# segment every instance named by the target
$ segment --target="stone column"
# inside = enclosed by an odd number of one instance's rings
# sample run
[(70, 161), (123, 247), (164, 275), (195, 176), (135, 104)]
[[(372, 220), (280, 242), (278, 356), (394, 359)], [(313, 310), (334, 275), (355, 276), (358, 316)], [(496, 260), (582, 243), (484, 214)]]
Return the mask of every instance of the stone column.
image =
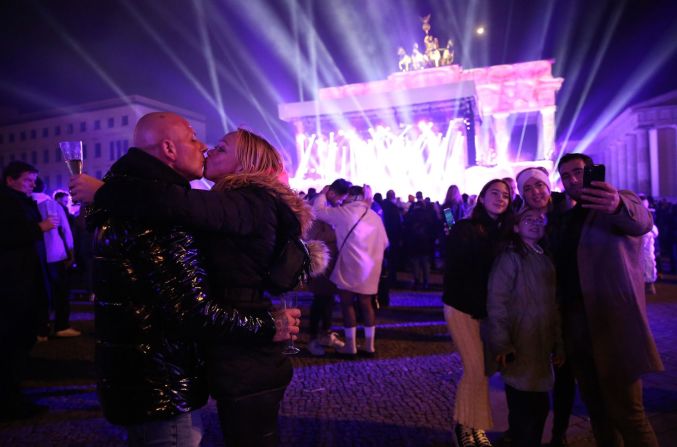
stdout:
[(657, 132), (657, 140), (659, 147), (659, 173), (660, 191), (663, 196), (668, 196), (673, 197), (677, 196), (677, 188), (675, 180), (677, 176), (677, 126), (671, 125), (659, 128)]
[(651, 191), (651, 195), (658, 198), (660, 194), (659, 171), (658, 137), (656, 128), (652, 128), (648, 130), (649, 142), (650, 175)]
[(619, 149), (617, 144), (615, 141), (609, 146), (610, 166), (610, 173), (608, 170), (606, 177), (610, 183), (617, 187), (619, 183), (620, 179), (619, 170)]
[(638, 192), (637, 171), (637, 146), (636, 137), (633, 132), (625, 135), (625, 144), (624, 146), (626, 154), (626, 182), (625, 187), (631, 191)]
[(493, 120), (494, 133), (496, 148), (496, 162), (500, 165), (508, 162), (508, 148), (510, 141), (510, 131), (508, 127), (508, 121), (509, 113), (496, 113), (492, 116)]
[(476, 130), (476, 125), (474, 113), (470, 109), (463, 118), (466, 131), (466, 140), (467, 164), (468, 167), (477, 165), (476, 135), (475, 128)]
[(651, 185), (649, 147), (649, 138), (647, 130), (642, 128), (640, 128), (635, 130), (635, 138), (637, 157), (637, 191), (642, 193), (649, 194), (651, 190)]
[(555, 106), (550, 106), (544, 108), (539, 111), (540, 115), (540, 119), (538, 122), (538, 133), (539, 139), (538, 150), (536, 158), (540, 160), (544, 159), (548, 160), (552, 160), (555, 144)]

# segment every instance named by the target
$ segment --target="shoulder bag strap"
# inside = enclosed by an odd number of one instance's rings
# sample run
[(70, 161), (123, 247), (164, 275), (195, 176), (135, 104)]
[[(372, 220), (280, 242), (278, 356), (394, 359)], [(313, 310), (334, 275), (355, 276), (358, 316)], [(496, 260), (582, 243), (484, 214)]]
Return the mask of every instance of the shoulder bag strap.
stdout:
[(352, 233), (355, 228), (366, 214), (370, 208), (368, 204), (367, 207), (364, 212), (351, 228), (344, 239), (337, 253), (336, 257), (337, 261), (343, 248), (349, 237)]

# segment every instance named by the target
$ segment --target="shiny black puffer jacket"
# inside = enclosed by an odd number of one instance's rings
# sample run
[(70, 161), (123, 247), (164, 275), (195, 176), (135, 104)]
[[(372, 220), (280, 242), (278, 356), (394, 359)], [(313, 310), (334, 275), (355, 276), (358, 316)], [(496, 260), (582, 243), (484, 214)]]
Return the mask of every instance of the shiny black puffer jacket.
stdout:
[[(198, 234), (205, 257), (205, 267), (210, 276), (210, 287), (214, 300), (224, 305), (253, 312), (271, 310), (271, 300), (263, 293), (266, 289), (266, 274), (280, 244), (291, 236), (300, 237), (303, 227), (309, 227), (312, 220), (312, 214), (307, 204), (291, 189), (270, 176), (257, 174), (227, 176), (220, 180), (212, 191), (188, 190), (176, 186), (146, 182), (142, 186), (123, 178), (108, 182), (97, 192), (96, 200), (109, 206), (114, 214), (121, 217), (138, 216), (147, 222), (171, 222), (206, 231)], [(233, 399), (287, 386), (291, 380), (293, 372), (290, 360), (281, 353), (283, 345), (279, 343), (223, 340), (217, 343), (205, 343), (205, 350), (211, 395), (216, 399)], [(118, 197), (126, 197), (125, 202), (120, 202)]]
[[(115, 219), (95, 202), (88, 220), (97, 227), (94, 264), (96, 301), (95, 318), (97, 336), (96, 359), (99, 398), (106, 418), (112, 423), (128, 425), (169, 417), (201, 407), (207, 402), (207, 393), (204, 363), (199, 353), (197, 342), (247, 338), (271, 340), (275, 331), (274, 320), (268, 312), (250, 312), (244, 315), (234, 309), (220, 306), (208, 299), (205, 275), (192, 235), (176, 226), (142, 224), (132, 219)], [(131, 150), (112, 167), (106, 181), (122, 175), (131, 178), (148, 178), (189, 188), (187, 182), (158, 160), (138, 150)]]

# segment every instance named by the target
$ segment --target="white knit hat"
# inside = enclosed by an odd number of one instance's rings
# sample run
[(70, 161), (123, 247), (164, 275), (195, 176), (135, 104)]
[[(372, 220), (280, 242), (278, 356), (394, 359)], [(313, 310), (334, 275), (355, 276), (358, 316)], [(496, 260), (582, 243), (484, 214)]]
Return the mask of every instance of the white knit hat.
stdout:
[(548, 173), (546, 169), (542, 167), (531, 167), (525, 169), (521, 171), (517, 174), (516, 181), (520, 195), (524, 198), (524, 193), (523, 188), (525, 183), (532, 178), (536, 178), (540, 180), (547, 186), (549, 191), (551, 190), (551, 187)]

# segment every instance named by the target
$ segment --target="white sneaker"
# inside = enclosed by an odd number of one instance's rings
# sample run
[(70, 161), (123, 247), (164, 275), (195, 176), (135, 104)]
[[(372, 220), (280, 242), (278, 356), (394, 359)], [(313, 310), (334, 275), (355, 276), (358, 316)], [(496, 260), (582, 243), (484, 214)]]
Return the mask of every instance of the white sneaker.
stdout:
[(312, 339), (308, 344), (307, 348), (310, 353), (314, 356), (324, 356), (325, 354), (325, 350), (317, 339)]
[(326, 347), (332, 347), (336, 349), (344, 348), (345, 343), (341, 340), (336, 332), (331, 332), (325, 335), (324, 335), (319, 338), (319, 344)]

